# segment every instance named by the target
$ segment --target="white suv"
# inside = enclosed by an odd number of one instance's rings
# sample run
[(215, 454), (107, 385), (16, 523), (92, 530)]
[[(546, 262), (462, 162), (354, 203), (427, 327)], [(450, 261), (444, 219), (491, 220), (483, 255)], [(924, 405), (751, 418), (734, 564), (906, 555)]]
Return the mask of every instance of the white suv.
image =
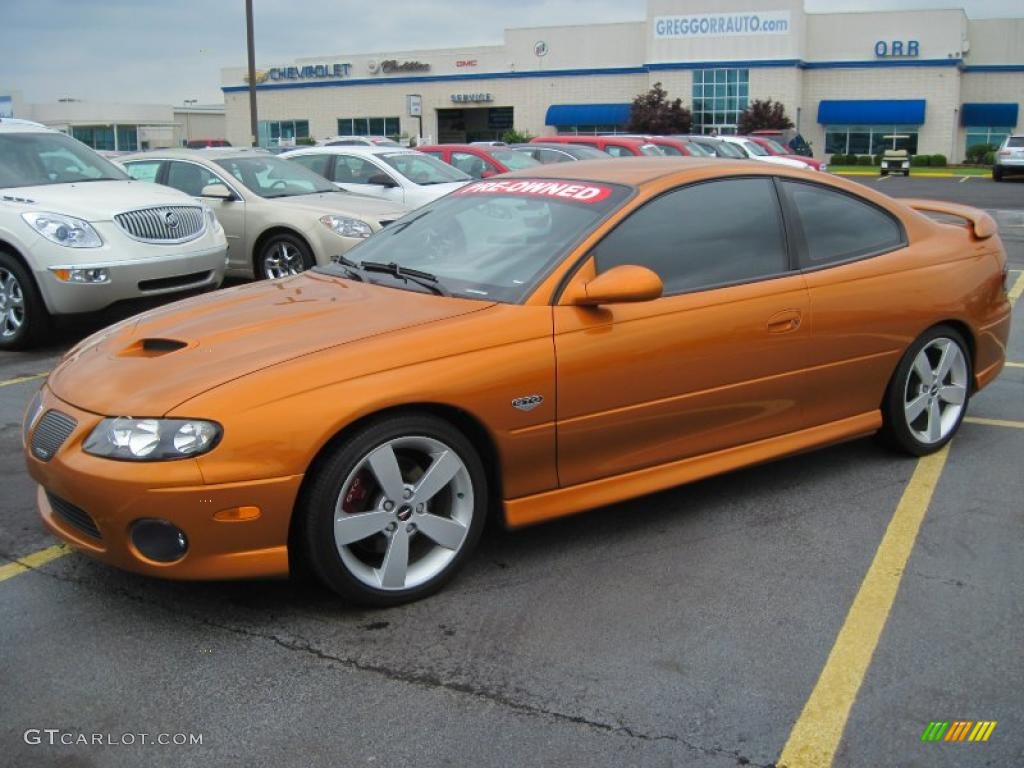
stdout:
[(119, 301), (218, 287), (224, 277), (227, 245), (224, 232), (209, 208), (176, 190), (134, 181), (122, 170), (80, 142), (44, 126), (22, 120), (0, 119), (0, 350), (23, 349), (44, 340), (52, 316), (102, 310)]

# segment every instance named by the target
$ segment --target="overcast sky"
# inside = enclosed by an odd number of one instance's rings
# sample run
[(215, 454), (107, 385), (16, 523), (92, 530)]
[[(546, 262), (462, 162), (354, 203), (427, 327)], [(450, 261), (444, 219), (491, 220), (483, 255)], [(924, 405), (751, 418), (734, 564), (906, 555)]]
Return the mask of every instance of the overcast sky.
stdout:
[[(91, 101), (113, 101), (168, 104), (194, 98), (203, 103), (221, 103), (220, 68), (246, 64), (244, 0), (2, 0), (3, 45), (0, 92), (20, 91), (26, 102), (49, 102), (65, 96)], [(257, 65), (288, 62), (298, 57), (491, 44), (501, 43), (503, 28), (641, 20), (645, 17), (646, 0), (516, 0), (515, 4), (480, 0), (395, 0), (385, 5), (365, 0), (254, 0)], [(935, 0), (806, 0), (807, 11), (823, 11), (952, 7), (957, 4)], [(971, 18), (1024, 16), (1024, 0), (963, 0), (963, 5)]]

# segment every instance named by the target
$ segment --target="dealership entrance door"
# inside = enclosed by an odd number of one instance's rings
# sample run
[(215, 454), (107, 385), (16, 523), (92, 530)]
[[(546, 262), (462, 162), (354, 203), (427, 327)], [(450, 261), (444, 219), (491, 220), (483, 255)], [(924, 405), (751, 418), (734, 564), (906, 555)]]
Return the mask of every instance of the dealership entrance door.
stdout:
[(514, 126), (513, 107), (488, 107), (484, 108), (437, 109), (438, 143), (464, 143), (476, 141), (488, 141), (501, 140), (504, 133)]

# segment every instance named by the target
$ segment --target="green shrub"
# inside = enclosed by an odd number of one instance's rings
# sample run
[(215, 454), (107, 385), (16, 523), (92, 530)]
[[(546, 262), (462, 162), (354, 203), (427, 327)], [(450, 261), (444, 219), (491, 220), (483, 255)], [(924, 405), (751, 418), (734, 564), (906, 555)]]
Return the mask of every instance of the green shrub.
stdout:
[(316, 141), (313, 137), (296, 137), (295, 142), (296, 146), (310, 146), (315, 145)]
[(969, 163), (982, 164), (986, 163), (985, 158), (987, 154), (995, 152), (997, 148), (996, 145), (989, 143), (980, 143), (968, 147), (965, 160)]
[(982, 163), (989, 166), (994, 165), (995, 157), (995, 151), (987, 151), (983, 156)]
[(929, 166), (930, 156), (926, 155), (916, 155), (911, 158), (911, 166), (916, 167), (924, 167)]
[(948, 163), (945, 155), (941, 154), (935, 154), (930, 157), (929, 162), (929, 166), (934, 167), (946, 167)]
[(871, 166), (875, 164), (874, 158), (869, 155), (863, 155), (861, 156), (857, 156), (857, 160), (856, 164), (859, 166)]
[(830, 165), (846, 165), (848, 164), (846, 155), (842, 153), (833, 153), (829, 162)]
[(534, 135), (526, 131), (521, 131), (513, 128), (513, 129), (506, 130), (502, 136), (502, 141), (508, 144), (512, 144), (529, 143), (534, 137)]
[(874, 157), (874, 164), (880, 166), (882, 162), (884, 156), (884, 152), (879, 152)]

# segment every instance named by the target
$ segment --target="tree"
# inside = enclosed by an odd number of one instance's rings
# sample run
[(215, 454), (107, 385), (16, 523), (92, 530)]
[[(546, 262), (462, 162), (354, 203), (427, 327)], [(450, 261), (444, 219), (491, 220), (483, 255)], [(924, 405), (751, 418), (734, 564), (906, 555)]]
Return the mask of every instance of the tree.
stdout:
[(751, 101), (747, 108), (740, 116), (738, 122), (738, 133), (743, 134), (748, 134), (756, 130), (769, 129), (784, 129), (793, 127), (793, 122), (785, 115), (785, 106), (780, 102), (766, 99)]
[(658, 81), (648, 92), (638, 95), (632, 103), (628, 128), (629, 132), (656, 135), (685, 134), (690, 132), (692, 119), (690, 111), (683, 106), (680, 97), (670, 102), (667, 93)]

